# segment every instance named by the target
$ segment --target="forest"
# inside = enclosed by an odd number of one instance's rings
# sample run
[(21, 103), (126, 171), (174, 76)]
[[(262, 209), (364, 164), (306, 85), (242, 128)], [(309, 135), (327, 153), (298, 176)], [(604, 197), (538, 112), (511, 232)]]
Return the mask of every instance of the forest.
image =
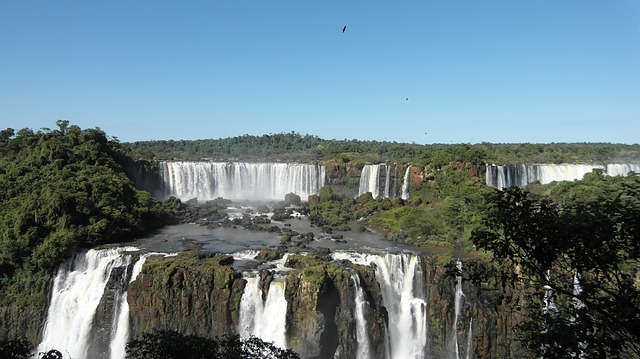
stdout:
[(25, 128), (15, 133), (12, 129), (3, 130), (0, 136), (0, 241), (0, 303), (34, 303), (41, 307), (46, 305), (46, 289), (49, 276), (59, 264), (80, 248), (127, 240), (151, 231), (163, 225), (165, 213), (160, 204), (146, 192), (136, 189), (123, 170), (125, 147), (109, 138), (101, 129), (82, 129), (65, 121), (58, 121), (58, 129), (34, 132)]
[(333, 160), (343, 163), (351, 162), (364, 163), (397, 162), (402, 163), (410, 162), (418, 165), (432, 165), (439, 166), (453, 162), (509, 164), (520, 163), (569, 163), (636, 162), (640, 160), (640, 145), (613, 144), (609, 143), (495, 144), (490, 143), (470, 144), (424, 144), (352, 140), (326, 140), (310, 135), (291, 132), (259, 136), (245, 135), (231, 138), (198, 140), (168, 140), (144, 141), (129, 143), (133, 155), (136, 159), (159, 160), (199, 160), (206, 159), (220, 161), (234, 160), (253, 161), (277, 161), (319, 162)]

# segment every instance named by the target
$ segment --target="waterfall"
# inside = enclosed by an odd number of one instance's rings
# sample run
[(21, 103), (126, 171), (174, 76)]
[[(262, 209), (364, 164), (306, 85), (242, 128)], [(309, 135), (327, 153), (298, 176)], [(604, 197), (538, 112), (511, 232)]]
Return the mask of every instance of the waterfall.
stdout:
[(538, 182), (542, 184), (547, 184), (556, 181), (569, 181), (582, 179), (585, 174), (590, 173), (595, 169), (604, 169), (602, 165), (594, 164), (519, 164), (517, 165), (487, 165), (485, 178), (487, 185), (501, 189), (515, 186), (520, 187), (524, 187), (531, 183)]
[(636, 174), (640, 174), (640, 164), (608, 164), (606, 167), (606, 174), (610, 176), (628, 176), (632, 172)]
[[(92, 341), (92, 332), (95, 312), (100, 302), (112, 272), (116, 268), (128, 267), (132, 255), (126, 255), (125, 252), (138, 250), (132, 247), (119, 248), (96, 250), (90, 250), (76, 254), (73, 258), (59, 268), (53, 283), (51, 299), (44, 328), (42, 341), (37, 348), (38, 352), (45, 352), (54, 348), (74, 358), (86, 358)], [(115, 337), (116, 331), (112, 331), (110, 342), (117, 341)], [(118, 297), (122, 298), (123, 293), (119, 293)], [(123, 309), (121, 304), (117, 310)], [(115, 312), (116, 317), (120, 316)]]
[(631, 172), (636, 173), (640, 173), (640, 164), (609, 164), (605, 166), (598, 164), (539, 164), (495, 165), (491, 164), (486, 166), (485, 180), (487, 185), (501, 189), (514, 186), (523, 187), (535, 182), (546, 184), (556, 181), (568, 181), (579, 180), (583, 178), (585, 174), (598, 170), (604, 171), (608, 176), (626, 176)]
[(347, 260), (360, 265), (375, 265), (376, 278), (381, 287), (383, 303), (387, 310), (388, 316), (388, 342), (387, 359), (424, 359), (427, 341), (427, 308), (424, 291), (425, 287), (423, 270), (420, 257), (410, 254), (389, 254), (381, 255), (358, 253), (334, 252), (332, 256), (334, 260)]
[(391, 166), (389, 165), (385, 165), (385, 178), (384, 191), (384, 195), (383, 193), (384, 198), (391, 198), (390, 192), (391, 178)]
[(247, 282), (241, 299), (240, 308), (238, 333), (244, 338), (255, 336), (265, 341), (272, 342), (278, 347), (283, 348), (287, 348), (286, 335), (286, 319), (287, 303), (285, 297), (285, 281), (276, 279), (271, 281), (266, 298), (263, 299), (262, 289), (259, 276), (253, 274), (245, 278)]
[[(128, 340), (130, 332), (129, 319), (130, 310), (127, 299), (127, 292), (125, 291), (120, 296), (119, 302), (117, 304), (117, 308), (119, 308), (119, 315), (114, 316), (114, 322), (111, 328), (115, 328), (110, 345), (110, 359), (121, 359), (125, 357), (125, 347)], [(143, 265), (147, 258), (151, 254), (143, 254), (134, 265), (129, 283), (134, 282), (141, 271)]]
[(424, 295), (424, 281), (419, 257), (407, 254), (387, 254), (383, 256), (377, 256), (375, 261), (376, 267), (376, 277), (381, 286), (383, 302), (388, 311), (389, 319), (388, 333), (391, 353), (389, 358), (396, 359), (415, 359), (424, 358), (427, 338), (427, 313)]
[(365, 165), (362, 170), (360, 179), (359, 183), (359, 187), (358, 196), (368, 192), (371, 192), (373, 198), (378, 198), (379, 194), (379, 186), (378, 181), (380, 170), (380, 165)]
[(473, 318), (470, 318), (469, 325), (469, 327), (467, 335), (467, 348), (466, 346), (467, 351), (466, 355), (466, 359), (470, 359), (472, 358), (473, 348)]
[(410, 183), (411, 167), (412, 166), (408, 165), (405, 171), (403, 182), (402, 190), (401, 195), (401, 199), (405, 200), (409, 199), (409, 187)]
[[(359, 183), (358, 196), (368, 192), (371, 192), (373, 198), (394, 198), (396, 195), (393, 171), (393, 166), (389, 164), (376, 164), (374, 165), (365, 165), (362, 170)], [(384, 180), (381, 179), (382, 173), (384, 173)], [(381, 171), (384, 167), (384, 172)]]
[(357, 273), (352, 273), (352, 281), (354, 282), (355, 294), (355, 311), (356, 331), (356, 335), (358, 346), (356, 357), (356, 359), (371, 359), (371, 349), (365, 314), (367, 303), (365, 299), (359, 276)]
[(232, 163), (210, 162), (164, 161), (159, 163), (160, 173), (163, 183), (165, 196), (174, 196), (183, 200), (194, 198), (201, 200), (210, 200), (220, 197), (230, 199), (281, 200), (289, 193), (294, 193), (305, 199), (310, 195), (318, 194), (324, 184), (325, 172), (325, 167), (320, 165), (284, 163), (248, 163), (236, 162)]
[(452, 348), (452, 357), (456, 359), (460, 359), (460, 352), (458, 344), (458, 323), (461, 312), (462, 306), (462, 302), (464, 295), (462, 288), (462, 277), (460, 274), (462, 270), (462, 263), (459, 259), (456, 262), (456, 267), (459, 273), (456, 277), (456, 284), (454, 296), (454, 314), (453, 323), (451, 344)]

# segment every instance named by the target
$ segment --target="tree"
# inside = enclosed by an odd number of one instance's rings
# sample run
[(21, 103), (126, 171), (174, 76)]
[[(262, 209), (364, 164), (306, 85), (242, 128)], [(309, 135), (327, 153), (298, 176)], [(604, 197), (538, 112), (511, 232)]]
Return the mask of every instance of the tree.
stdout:
[(152, 333), (145, 333), (140, 338), (132, 340), (126, 345), (126, 359), (181, 359), (185, 358), (192, 359), (288, 359), (299, 359), (298, 355), (290, 350), (275, 347), (272, 343), (268, 343), (254, 337), (245, 340), (236, 335), (227, 337), (223, 339), (210, 339), (189, 335), (185, 335), (172, 331), (159, 331)]
[(561, 206), (543, 197), (536, 198), (526, 191), (516, 188), (495, 192), (487, 199), (491, 207), (483, 227), (473, 232), (472, 239), (477, 247), (491, 252), (498, 263), (510, 262), (512, 267), (521, 270), (519, 281), (530, 289), (528, 315), (520, 327), (523, 343), (536, 357), (554, 358), (565, 357), (595, 358), (640, 357), (640, 289), (636, 281), (640, 255), (640, 178), (612, 179), (601, 176), (596, 180), (605, 190), (591, 202), (566, 202)]

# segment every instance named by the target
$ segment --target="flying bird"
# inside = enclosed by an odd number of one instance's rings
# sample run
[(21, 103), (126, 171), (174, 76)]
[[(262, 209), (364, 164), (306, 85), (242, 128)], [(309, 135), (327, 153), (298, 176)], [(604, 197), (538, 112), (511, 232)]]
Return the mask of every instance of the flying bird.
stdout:
[(342, 29), (343, 34), (345, 32), (347, 27), (345, 25)]

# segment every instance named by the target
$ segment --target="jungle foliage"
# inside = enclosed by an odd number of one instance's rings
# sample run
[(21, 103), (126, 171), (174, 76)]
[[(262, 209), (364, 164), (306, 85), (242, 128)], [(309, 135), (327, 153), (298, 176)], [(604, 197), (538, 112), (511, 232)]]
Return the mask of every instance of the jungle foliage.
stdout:
[(28, 129), (21, 130), (16, 133), (11, 129), (3, 130), (0, 142), (0, 302), (20, 303), (34, 300), (44, 307), (46, 298), (45, 289), (47, 280), (58, 264), (79, 248), (110, 242), (128, 240), (158, 227), (164, 222), (164, 208), (146, 192), (137, 190), (124, 172), (120, 161), (126, 157), (126, 149), (116, 141), (108, 138), (100, 129), (82, 129), (65, 121), (58, 121), (58, 129), (34, 132)]
[(452, 162), (509, 164), (518, 163), (588, 163), (611, 162), (637, 162), (640, 158), (640, 145), (630, 145), (603, 143), (501, 144), (482, 143), (478, 144), (430, 144), (402, 143), (382, 141), (340, 140), (327, 140), (314, 136), (291, 132), (258, 136), (246, 135), (222, 139), (141, 141), (129, 143), (136, 159), (164, 159), (197, 160), (208, 159), (222, 161), (230, 160), (261, 161), (286, 161), (309, 162), (333, 160), (352, 163), (409, 162), (421, 165), (441, 166)]
[(523, 343), (534, 357), (553, 358), (617, 358), (640, 357), (640, 286), (638, 282), (640, 267), (640, 177), (609, 177), (598, 174), (589, 174), (583, 181), (567, 182), (552, 188), (548, 194), (536, 194), (516, 188), (493, 192), (487, 199), (489, 206), (483, 226), (474, 231), (471, 239), (480, 248), (490, 252), (496, 262), (512, 268), (520, 268), (521, 274), (512, 282), (529, 289), (527, 314), (520, 328)]
[(126, 359), (181, 359), (185, 358), (196, 359), (299, 359), (298, 355), (291, 350), (278, 348), (271, 343), (265, 342), (258, 338), (252, 337), (246, 340), (236, 336), (212, 339), (182, 334), (171, 331), (160, 331), (152, 333), (145, 333), (139, 338), (130, 341), (126, 347)]

